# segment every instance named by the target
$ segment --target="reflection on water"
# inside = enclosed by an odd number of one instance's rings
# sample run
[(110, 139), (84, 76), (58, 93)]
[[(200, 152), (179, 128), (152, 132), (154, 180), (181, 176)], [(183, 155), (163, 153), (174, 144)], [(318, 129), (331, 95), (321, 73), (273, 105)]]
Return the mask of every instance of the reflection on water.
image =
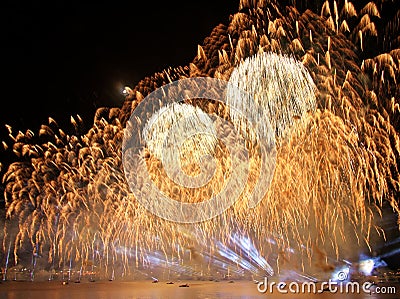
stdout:
[[(117, 299), (172, 298), (176, 299), (185, 298), (239, 298), (243, 299), (252, 298), (292, 298), (295, 294), (280, 294), (276, 292), (262, 294), (257, 291), (257, 285), (251, 282), (237, 281), (233, 282), (223, 281), (218, 282), (212, 281), (194, 281), (176, 282), (172, 284), (167, 284), (166, 282), (152, 283), (149, 281), (142, 281), (140, 282), (97, 282), (71, 283), (64, 285), (59, 282), (40, 282), (36, 283), (24, 282), (9, 282), (0, 284), (0, 299), (45, 299), (49, 298), (54, 299), (74, 298), (103, 299)], [(390, 285), (396, 287), (397, 293), (384, 295), (380, 294), (342, 294), (325, 292), (321, 294), (296, 294), (295, 298), (307, 298), (311, 297), (326, 298), (366, 298), (370, 299), (379, 298), (399, 298), (400, 285), (398, 283)], [(186, 284), (190, 287), (181, 287)]]

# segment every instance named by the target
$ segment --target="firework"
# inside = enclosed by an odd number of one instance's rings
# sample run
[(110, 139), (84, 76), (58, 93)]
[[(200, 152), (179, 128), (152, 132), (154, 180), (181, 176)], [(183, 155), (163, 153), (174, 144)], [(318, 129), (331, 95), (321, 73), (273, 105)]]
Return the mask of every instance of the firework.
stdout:
[[(83, 273), (101, 271), (102, 276), (145, 277), (155, 273), (162, 275), (210, 276), (228, 272), (239, 277), (281, 273), (291, 268), (299, 273), (316, 272), (330, 273), (341, 258), (354, 258), (354, 246), (369, 246), (373, 232), (385, 234), (373, 221), (382, 211), (383, 202), (387, 202), (398, 214), (400, 143), (399, 44), (399, 10), (390, 13), (384, 0), (353, 4), (349, 1), (327, 1), (313, 4), (303, 1), (296, 7), (290, 0), (283, 4), (272, 1), (240, 1), (240, 12), (233, 15), (228, 25), (218, 25), (199, 48), (194, 60), (187, 67), (171, 68), (144, 79), (134, 89), (126, 89), (126, 100), (121, 108), (102, 108), (97, 111), (91, 130), (83, 133), (80, 117), (70, 118), (76, 134), (66, 134), (51, 117), (47, 124), (43, 124), (37, 136), (31, 131), (14, 133), (9, 126), (10, 141), (2, 144), (4, 149), (15, 154), (15, 161), (9, 165), (2, 164), (6, 203), (6, 214), (3, 244), (5, 268), (24, 264), (34, 273), (43, 268), (51, 279), (59, 269), (68, 269)], [(254, 94), (263, 115), (268, 115), (272, 130), (266, 128), (264, 138), (276, 141), (276, 163), (270, 187), (259, 205), (249, 209), (250, 198), (261, 178), (261, 151), (257, 143), (247, 143), (245, 147), (249, 152), (247, 181), (233, 206), (213, 219), (189, 225), (166, 221), (150, 213), (132, 194), (123, 170), (122, 147), (125, 129), (133, 112), (152, 91), (176, 80), (194, 77), (210, 77), (225, 80)], [(162, 115), (154, 118), (156, 127), (151, 126), (154, 107), (149, 107), (150, 114), (139, 115), (139, 121), (148, 126), (143, 136), (149, 142), (148, 151), (140, 152), (146, 159), (148, 169), (158, 188), (177, 202), (187, 198), (194, 202), (209, 198), (222, 190), (232, 177), (233, 166), (225, 148), (216, 139), (194, 139), (186, 148), (193, 149), (192, 144), (203, 145), (193, 151), (194, 155), (213, 154), (218, 162), (213, 179), (200, 188), (187, 188), (170, 181), (163, 168), (159, 144), (164, 138), (154, 138), (164, 127), (155, 120), (166, 122)], [(195, 103), (182, 103), (175, 107), (179, 115), (189, 113), (196, 122), (206, 123), (214, 117), (237, 124), (238, 119), (226, 104), (200, 100)], [(242, 105), (246, 115), (253, 113), (250, 101), (244, 105), (234, 95), (230, 107)], [(185, 174), (195, 175), (198, 169), (189, 162)], [(388, 23), (376, 22), (382, 14), (390, 16)], [(251, 80), (260, 72), (266, 80)], [(372, 50), (368, 47), (371, 40), (379, 42)], [(234, 127), (223, 129), (227, 136)], [(250, 71), (249, 78), (242, 78), (245, 71)], [(222, 128), (216, 126), (212, 136)]]
[[(174, 103), (169, 107), (163, 107), (151, 116), (143, 130), (143, 137), (151, 153), (161, 161), (164, 155), (167, 159), (172, 157), (175, 145), (181, 151), (180, 155), (181, 159), (193, 160), (194, 162), (199, 163), (202, 156), (213, 153), (216, 145), (216, 139), (212, 137), (216, 135), (214, 126), (211, 120), (200, 108), (185, 104), (178, 104)], [(195, 133), (200, 132), (206, 133), (200, 136)], [(167, 152), (163, 154), (163, 146)], [(186, 134), (190, 138), (183, 138)], [(174, 135), (169, 132), (174, 130)]]
[[(232, 72), (229, 83), (237, 88), (227, 91), (227, 104), (233, 108), (230, 112), (234, 123), (238, 124), (244, 121), (234, 112), (237, 110), (244, 111), (245, 118), (251, 118), (263, 123), (266, 117), (271, 124), (272, 128), (271, 132), (274, 136), (268, 138), (281, 138), (296, 121), (304, 117), (306, 112), (314, 110), (316, 106), (315, 91), (315, 86), (308, 72), (302, 64), (294, 59), (272, 53), (261, 53), (246, 59)], [(242, 90), (253, 96), (244, 100), (240, 95), (235, 94), (235, 90)], [(256, 108), (260, 106), (261, 112)], [(257, 107), (253, 106), (256, 102)]]

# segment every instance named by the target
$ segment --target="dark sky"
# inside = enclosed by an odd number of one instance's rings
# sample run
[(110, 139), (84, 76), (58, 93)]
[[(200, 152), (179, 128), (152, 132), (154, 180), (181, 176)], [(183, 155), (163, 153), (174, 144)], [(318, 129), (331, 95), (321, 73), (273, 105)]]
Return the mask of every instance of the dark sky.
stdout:
[(229, 15), (237, 11), (239, 1), (142, 1), (84, 1), (71, 0), (67, 1), (21, 1), (11, 0), (0, 3), (0, 16), (2, 20), (1, 36), (3, 53), (2, 58), (2, 84), (0, 118), (0, 135), (2, 139), (6, 132), (4, 124), (10, 124), (17, 130), (32, 129), (36, 132), (41, 123), (46, 123), (48, 116), (52, 117), (62, 126), (68, 125), (71, 115), (80, 114), (86, 125), (90, 126), (96, 108), (103, 106), (121, 106), (123, 99), (121, 92), (124, 85), (134, 87), (139, 80), (169, 66), (187, 65), (197, 53), (197, 44), (201, 44), (215, 26), (221, 23), (228, 23)]

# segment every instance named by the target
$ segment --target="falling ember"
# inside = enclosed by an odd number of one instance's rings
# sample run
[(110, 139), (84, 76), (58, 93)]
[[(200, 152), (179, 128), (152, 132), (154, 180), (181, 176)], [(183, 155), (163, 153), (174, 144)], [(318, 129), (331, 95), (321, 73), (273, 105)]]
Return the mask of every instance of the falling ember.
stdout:
[[(223, 277), (227, 275), (242, 278), (293, 272), (304, 278), (331, 277), (333, 270), (349, 266), (343, 259), (358, 261), (359, 251), (372, 250), (371, 235), (385, 235), (375, 222), (386, 202), (399, 215), (400, 108), (399, 72), (400, 68), (399, 10), (395, 13), (385, 12), (384, 0), (355, 5), (348, 1), (325, 1), (323, 5), (293, 6), (293, 1), (254, 1), (241, 0), (239, 12), (233, 15), (228, 25), (218, 25), (198, 49), (193, 61), (187, 67), (171, 68), (144, 79), (134, 89), (124, 88), (125, 102), (121, 108), (98, 108), (91, 130), (83, 133), (81, 117), (70, 117), (75, 134), (66, 134), (51, 117), (35, 135), (32, 131), (16, 133), (7, 125), (11, 140), (2, 143), (2, 149), (16, 156), (10, 166), (1, 160), (6, 208), (3, 242), (3, 264), (6, 269), (23, 266), (29, 269), (32, 279), (42, 273), (52, 280), (58, 271), (67, 269), (77, 277), (95, 272), (103, 278), (192, 277)], [(152, 91), (178, 80), (198, 77), (217, 78), (251, 94), (254, 102), (230, 92), (226, 105), (202, 99), (171, 105), (176, 114), (171, 115), (159, 109), (138, 116), (137, 121), (147, 128), (137, 133), (147, 141), (147, 148), (139, 153), (145, 156), (148, 169), (159, 189), (177, 202), (187, 197), (191, 203), (206, 199), (218, 193), (233, 179), (234, 167), (225, 147), (217, 139), (193, 136), (181, 149), (187, 173), (195, 176), (197, 169), (189, 164), (205, 154), (217, 157), (215, 176), (207, 185), (197, 188), (180, 186), (165, 177), (160, 146), (166, 140), (168, 124), (183, 123), (191, 130), (200, 127), (211, 136), (223, 129), (228, 137), (232, 127), (208, 125), (216, 116), (233, 124), (245, 136), (249, 131), (235, 111), (239, 108), (265, 128), (264, 141), (276, 148), (273, 178), (259, 205), (249, 207), (250, 198), (262, 176), (260, 141), (244, 140), (249, 154), (248, 176), (243, 191), (232, 206), (217, 217), (193, 224), (170, 222), (153, 215), (140, 204), (129, 188), (123, 167), (123, 138), (131, 115)], [(384, 15), (392, 15), (387, 24), (374, 21)], [(371, 38), (380, 41), (377, 46), (369, 47)]]

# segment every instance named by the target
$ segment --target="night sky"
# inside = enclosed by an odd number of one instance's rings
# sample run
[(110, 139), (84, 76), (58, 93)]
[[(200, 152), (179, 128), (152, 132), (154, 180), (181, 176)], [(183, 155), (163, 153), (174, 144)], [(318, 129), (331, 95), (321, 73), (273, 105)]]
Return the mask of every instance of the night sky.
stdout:
[(123, 101), (122, 88), (126, 85), (133, 87), (143, 78), (170, 66), (188, 65), (197, 53), (197, 45), (202, 43), (214, 27), (220, 23), (228, 24), (229, 16), (237, 11), (239, 1), (162, 1), (158, 2), (144, 1), (76, 1), (47, 1), (8, 1), (1, 5), (2, 33), (1, 37), (3, 50), (2, 63), (2, 95), (0, 115), (0, 136), (3, 140), (7, 134), (4, 124), (11, 124), (15, 131), (31, 129), (36, 133), (42, 123), (46, 123), (49, 116), (53, 117), (61, 127), (69, 126), (70, 117), (79, 113), (88, 129), (91, 125), (96, 108), (104, 106), (112, 107), (121, 106)]

